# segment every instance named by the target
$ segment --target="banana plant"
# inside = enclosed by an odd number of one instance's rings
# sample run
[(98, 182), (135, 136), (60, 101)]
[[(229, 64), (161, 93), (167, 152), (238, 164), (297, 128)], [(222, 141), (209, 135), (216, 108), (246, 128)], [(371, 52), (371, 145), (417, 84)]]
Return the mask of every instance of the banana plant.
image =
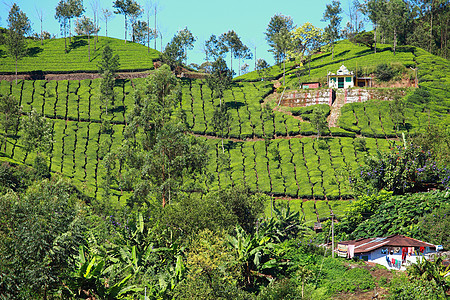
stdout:
[(286, 240), (297, 237), (301, 233), (302, 233), (308, 229), (302, 225), (303, 221), (300, 217), (299, 212), (292, 212), (289, 206), (280, 209), (274, 206), (274, 217), (263, 221), (260, 226), (259, 230), (265, 230), (266, 234), (272, 237), (274, 241), (280, 243)]
[(411, 265), (408, 269), (408, 274), (413, 277), (419, 278), (430, 281), (434, 281), (437, 285), (442, 287), (445, 292), (450, 288), (450, 279), (449, 281), (450, 268), (449, 266), (445, 267), (442, 262), (443, 261), (442, 257), (437, 257), (432, 261), (428, 260), (424, 257), (416, 263)]
[(261, 271), (264, 269), (268, 269), (268, 265), (264, 266), (268, 262), (272, 268), (274, 262), (268, 258), (268, 255), (274, 247), (274, 243), (271, 243), (271, 238), (263, 233), (258, 231), (254, 234), (246, 233), (242, 227), (238, 225), (236, 228), (236, 236), (227, 236), (227, 240), (230, 246), (234, 250), (238, 263), (240, 264), (245, 281), (245, 285), (249, 287), (252, 286), (252, 276), (261, 276), (271, 280), (271, 277)]
[(66, 291), (72, 297), (81, 297), (89, 299), (120, 299), (126, 296), (127, 294), (142, 291), (143, 289), (133, 285), (128, 285), (128, 282), (133, 274), (130, 274), (122, 278), (113, 284), (110, 282), (115, 279), (109, 277), (109, 272), (106, 266), (106, 258), (92, 253), (84, 246), (80, 246), (78, 255), (75, 257), (77, 268), (71, 275), (70, 281), (65, 285)]

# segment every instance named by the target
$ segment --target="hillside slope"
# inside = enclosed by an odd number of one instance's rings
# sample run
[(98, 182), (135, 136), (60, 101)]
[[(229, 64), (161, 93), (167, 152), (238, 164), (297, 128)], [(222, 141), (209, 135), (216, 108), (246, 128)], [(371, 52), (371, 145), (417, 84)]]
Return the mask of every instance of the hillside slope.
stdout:
[[(209, 146), (210, 159), (208, 169), (212, 180), (203, 179), (196, 184), (206, 191), (233, 186), (244, 183), (254, 192), (258, 191), (279, 197), (285, 197), (316, 200), (294, 203), (295, 207), (302, 211), (310, 222), (328, 217), (331, 211), (338, 215), (342, 212), (345, 202), (335, 200), (352, 198), (348, 181), (342, 175), (343, 169), (353, 169), (362, 163), (365, 155), (383, 151), (393, 146), (402, 132), (418, 132), (426, 121), (448, 126), (450, 122), (449, 117), (450, 70), (448, 61), (429, 54), (420, 49), (408, 47), (394, 56), (387, 47), (375, 54), (342, 40), (335, 48), (337, 59), (332, 62), (329, 53), (314, 55), (311, 65), (311, 76), (300, 80), (313, 79), (312, 74), (319, 80), (330, 70), (335, 70), (343, 63), (360, 68), (363, 62), (367, 63), (366, 69), (373, 68), (380, 62), (397, 62), (406, 67), (419, 66), (420, 91), (425, 90), (427, 96), (417, 90), (411, 89), (403, 100), (407, 107), (402, 111), (403, 126), (394, 126), (389, 101), (374, 101), (344, 105), (338, 124), (343, 128), (333, 128), (329, 136), (321, 140), (314, 139), (315, 132), (310, 123), (279, 111), (267, 116), (262, 107), (265, 97), (273, 92), (272, 82), (260, 81), (257, 72), (249, 73), (236, 79), (231, 90), (225, 92), (224, 101), (230, 111), (233, 121), (226, 135), (225, 152), (230, 164), (226, 166), (219, 162), (222, 150), (220, 140), (210, 123), (214, 109), (218, 104), (218, 100), (211, 97), (211, 91), (203, 80), (181, 80), (183, 94), (180, 104), (191, 132), (203, 138)], [(99, 101), (99, 80), (21, 81), (17, 84), (3, 80), (0, 85), (0, 93), (15, 95), (26, 113), (35, 109), (53, 121), (54, 143), (48, 162), (52, 171), (61, 173), (71, 178), (90, 196), (96, 198), (102, 197), (105, 173), (102, 161), (105, 151), (118, 147), (122, 142), (128, 114), (134, 106), (133, 89), (145, 84), (145, 79), (118, 80), (115, 89), (117, 99), (110, 112), (112, 131), (106, 134), (101, 131), (102, 110)], [(18, 136), (8, 136), (8, 144), (0, 159), (31, 165), (36, 153), (26, 153), (21, 146), (20, 131)], [(118, 184), (112, 184), (112, 198), (122, 202), (129, 197), (131, 191), (122, 190)], [(146, 47), (121, 42), (124, 46), (120, 57), (133, 57), (135, 48), (146, 52)], [(289, 63), (287, 81), (294, 88), (299, 82), (293, 63)], [(355, 136), (366, 136), (367, 150), (360, 149), (355, 142)], [(273, 77), (279, 78), (281, 69), (277, 66), (270, 70)], [(77, 70), (72, 66), (60, 66), (59, 72)], [(100, 38), (100, 44), (111, 40)], [(133, 66), (132, 61), (121, 68)], [(89, 66), (95, 69), (94, 61)]]
[[(28, 51), (28, 55), (18, 62), (18, 72), (44, 72), (49, 73), (98, 72), (97, 65), (101, 59), (102, 50), (105, 45), (109, 45), (119, 57), (120, 65), (119, 70), (129, 70), (127, 71), (153, 69), (153, 61), (159, 58), (160, 53), (153, 49), (148, 50), (148, 48), (140, 44), (129, 42), (125, 43), (124, 41), (119, 39), (99, 36), (98, 41), (95, 46), (95, 37), (90, 37), (91, 49), (91, 60), (89, 63), (88, 54), (88, 40), (86, 36), (76, 36), (71, 39), (71, 44), (67, 38), (68, 48), (68, 52), (65, 53), (64, 38), (52, 39), (44, 40), (43, 45), (39, 41), (27, 40)], [(10, 57), (7, 54), (5, 45), (0, 45), (0, 73), (14, 74), (15, 70), (15, 61)]]

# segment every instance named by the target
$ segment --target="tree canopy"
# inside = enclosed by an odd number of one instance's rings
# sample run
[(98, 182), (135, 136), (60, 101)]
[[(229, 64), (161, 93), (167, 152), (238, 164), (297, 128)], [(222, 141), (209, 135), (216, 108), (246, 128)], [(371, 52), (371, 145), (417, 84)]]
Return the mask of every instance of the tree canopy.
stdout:
[(16, 82), (17, 84), (17, 64), (20, 59), (26, 55), (27, 51), (27, 44), (25, 38), (26, 34), (30, 33), (31, 29), (30, 22), (26, 14), (21, 11), (18, 5), (14, 3), (9, 11), (7, 23), (8, 23), (8, 33), (6, 37), (6, 44), (8, 53), (15, 59), (15, 64)]
[(326, 37), (330, 42), (332, 46), (332, 59), (334, 59), (334, 44), (336, 40), (340, 38), (341, 33), (340, 32), (340, 25), (342, 18), (340, 15), (342, 13), (342, 9), (339, 1), (333, 0), (331, 4), (327, 4), (325, 12), (324, 12), (322, 21), (328, 21), (329, 23), (325, 28)]
[(272, 16), (265, 33), (267, 42), (268, 42), (270, 48), (269, 52), (273, 52), (272, 53), (277, 64), (282, 63), (280, 62), (284, 59), (283, 55), (285, 52), (285, 48), (283, 44), (284, 39), (281, 37), (285, 36), (293, 30), (295, 26), (294, 25), (293, 20), (290, 16), (286, 16), (281, 14), (277, 14)]
[(127, 22), (129, 17), (136, 17), (142, 13), (142, 9), (141, 7), (136, 1), (132, 0), (118, 0), (114, 1), (113, 6), (116, 10), (113, 12), (116, 14), (120, 14), (124, 15), (124, 25), (125, 35), (124, 39), (126, 44), (127, 38), (127, 30), (128, 24)]

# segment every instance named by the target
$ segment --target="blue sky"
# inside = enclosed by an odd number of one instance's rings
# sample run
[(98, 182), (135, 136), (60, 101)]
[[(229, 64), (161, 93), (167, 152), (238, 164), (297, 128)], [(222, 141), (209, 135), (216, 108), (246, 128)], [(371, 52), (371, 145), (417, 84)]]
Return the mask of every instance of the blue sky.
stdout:
[[(309, 1), (301, 0), (293, 1), (289, 0), (285, 1), (261, 0), (257, 1), (235, 0), (220, 1), (202, 0), (158, 0), (157, 5), (157, 26), (163, 34), (162, 42), (163, 48), (172, 38), (177, 31), (187, 27), (197, 39), (193, 50), (188, 51), (188, 63), (193, 62), (199, 64), (204, 61), (204, 55), (201, 50), (204, 43), (212, 34), (219, 35), (230, 30), (235, 30), (245, 44), (250, 47), (253, 53), (256, 45), (256, 57), (266, 59), (270, 65), (274, 63), (271, 53), (267, 52), (268, 48), (264, 33), (272, 16), (279, 13), (293, 17), (295, 25), (300, 25), (306, 22), (310, 22), (317, 27), (325, 28), (326, 23), (320, 21), (326, 6), (330, 1), (321, 0)], [(43, 10), (44, 16), (43, 29), (60, 37), (59, 23), (54, 17), (58, 0), (19, 0), (15, 1), (31, 20), (33, 29), (39, 31), (40, 23), (35, 9)], [(112, 20), (108, 22), (108, 36), (124, 39), (124, 15), (114, 15)], [(112, 10), (113, 0), (84, 0), (85, 14), (89, 17), (93, 17), (91, 3), (97, 2), (99, 7)], [(9, 7), (14, 1), (8, 0), (0, 4), (0, 26), (6, 27)], [(145, 9), (149, 4), (154, 5), (156, 1), (139, 0), (137, 2)], [(347, 12), (350, 0), (341, 0), (341, 7)], [(100, 35), (105, 35), (105, 21), (100, 21)], [(347, 23), (347, 15), (343, 13), (342, 28)], [(154, 13), (152, 12), (149, 23), (154, 27)], [(253, 70), (254, 61), (246, 61)], [(161, 40), (157, 40), (157, 50), (160, 50)], [(232, 63), (237, 74), (237, 64)], [(142, 19), (146, 20), (145, 12)]]

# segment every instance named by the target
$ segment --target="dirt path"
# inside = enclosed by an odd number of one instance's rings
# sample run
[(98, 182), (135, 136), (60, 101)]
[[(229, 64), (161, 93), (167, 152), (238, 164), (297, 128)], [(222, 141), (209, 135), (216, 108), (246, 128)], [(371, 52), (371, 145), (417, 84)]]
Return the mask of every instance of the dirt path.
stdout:
[(330, 114), (327, 119), (330, 128), (331, 127), (338, 127), (337, 121), (341, 113), (341, 109), (343, 105), (344, 107), (345, 101), (345, 97), (344, 90), (340, 89), (339, 88), (336, 92), (336, 99), (332, 105)]

